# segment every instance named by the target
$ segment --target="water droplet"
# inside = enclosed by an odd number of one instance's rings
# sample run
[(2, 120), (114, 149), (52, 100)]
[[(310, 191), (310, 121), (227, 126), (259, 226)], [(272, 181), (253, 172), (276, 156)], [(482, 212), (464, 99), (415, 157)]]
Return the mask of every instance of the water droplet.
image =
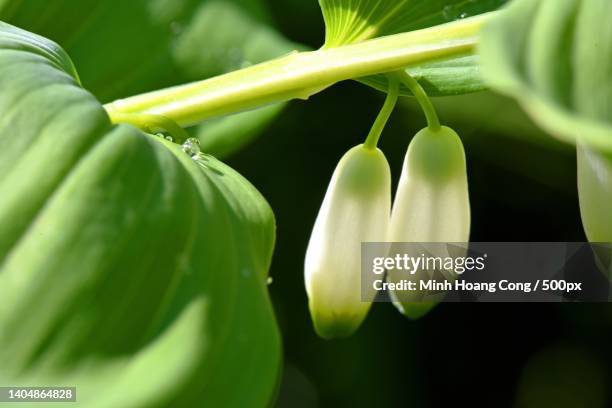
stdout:
[(164, 137), (166, 138), (165, 139), (168, 141), (173, 142), (174, 140), (172, 136), (168, 135)]
[(200, 143), (198, 139), (194, 138), (189, 138), (184, 142), (182, 146), (182, 150), (191, 157), (195, 159), (199, 156), (200, 150)]
[(203, 153), (199, 153), (199, 154), (192, 156), (191, 155), (192, 160), (202, 168), (204, 169), (208, 169), (207, 159)]
[(203, 169), (210, 172), (219, 175), (223, 175), (224, 173), (212, 163), (210, 162), (214, 160), (214, 156), (200, 152), (196, 155), (192, 156), (192, 160)]
[(459, 15), (459, 19), (463, 19), (467, 17), (469, 15), (465, 12), (464, 12)]
[(156, 133), (155, 135), (156, 137), (165, 138), (165, 135), (162, 133)]
[(268, 277), (266, 282), (268, 286), (272, 284), (274, 280), (273, 279), (272, 277)]

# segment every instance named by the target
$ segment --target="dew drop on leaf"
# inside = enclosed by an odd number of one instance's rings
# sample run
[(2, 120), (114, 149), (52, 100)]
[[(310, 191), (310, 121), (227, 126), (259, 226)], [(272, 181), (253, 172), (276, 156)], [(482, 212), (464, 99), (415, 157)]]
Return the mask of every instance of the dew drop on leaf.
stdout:
[(266, 282), (268, 286), (272, 284), (274, 280), (273, 279), (272, 277), (268, 277)]
[(191, 157), (194, 158), (199, 155), (200, 151), (200, 143), (198, 139), (194, 138), (189, 138), (184, 142), (182, 146), (182, 150)]
[(172, 142), (175, 140), (171, 137), (173, 136), (166, 135), (168, 136), (165, 136), (165, 139), (168, 141)]

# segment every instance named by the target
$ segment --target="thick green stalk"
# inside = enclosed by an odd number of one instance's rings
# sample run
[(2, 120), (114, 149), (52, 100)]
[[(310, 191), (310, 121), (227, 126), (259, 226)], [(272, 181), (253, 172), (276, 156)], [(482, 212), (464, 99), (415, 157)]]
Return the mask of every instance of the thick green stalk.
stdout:
[(143, 113), (162, 116), (183, 126), (193, 125), (207, 118), (239, 112), (272, 103), (298, 98), (305, 99), (339, 81), (399, 70), (406, 67), (445, 58), (473, 53), (479, 29), (492, 13), (416, 31), (383, 37), (356, 44), (308, 52), (296, 52), (274, 60), (206, 80), (143, 94), (116, 101), (105, 106), (112, 120), (116, 118), (118, 113)]

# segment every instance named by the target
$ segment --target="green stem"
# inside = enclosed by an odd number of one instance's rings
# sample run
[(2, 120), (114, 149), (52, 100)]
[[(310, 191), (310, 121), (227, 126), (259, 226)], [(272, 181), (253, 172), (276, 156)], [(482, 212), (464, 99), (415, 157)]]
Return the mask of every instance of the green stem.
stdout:
[(122, 123), (128, 123), (148, 133), (154, 133), (164, 131), (168, 132), (173, 138), (175, 142), (181, 144), (189, 138), (189, 134), (171, 119), (168, 118), (161, 115), (157, 115), (140, 113), (124, 113), (112, 111), (108, 114), (113, 124)]
[(280, 58), (237, 71), (202, 81), (143, 94), (116, 101), (104, 106), (112, 117), (119, 113), (144, 113), (164, 116), (182, 126), (194, 125), (208, 118), (235, 113), (268, 104), (298, 98), (304, 99), (340, 81), (399, 70), (409, 66), (423, 64), (436, 60), (474, 53), (479, 29), (493, 14), (489, 13), (425, 29), (383, 37), (355, 44), (309, 52), (296, 52)]
[(430, 99), (420, 84), (411, 76), (402, 70), (395, 74), (402, 83), (409, 88), (417, 100), (425, 114), (428, 126), (431, 130), (436, 131), (441, 127), (440, 122), (435, 109)]
[(389, 75), (388, 77), (389, 83), (388, 92), (384, 104), (373, 125), (364, 144), (365, 149), (375, 150), (383, 130), (397, 102), (399, 95), (399, 81), (395, 76)]

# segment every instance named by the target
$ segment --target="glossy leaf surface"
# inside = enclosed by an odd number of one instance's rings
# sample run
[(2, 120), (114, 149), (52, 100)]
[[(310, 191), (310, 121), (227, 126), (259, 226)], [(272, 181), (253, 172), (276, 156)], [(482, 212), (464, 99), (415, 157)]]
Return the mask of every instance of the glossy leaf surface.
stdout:
[(606, 0), (516, 0), (483, 30), (481, 52), (486, 80), (494, 89), (517, 99), (538, 125), (563, 141), (578, 145), (578, 186), (583, 224), (590, 241), (612, 241), (610, 190), (610, 171), (609, 156), (612, 149), (612, 29), (608, 21), (612, 13), (612, 3)]
[(539, 125), (555, 136), (573, 144), (577, 140), (602, 150), (612, 151), (612, 33), (608, 19), (612, 16), (612, 3), (606, 0), (516, 0), (488, 24), (482, 31), (480, 52), (483, 64), (484, 76), (488, 84), (496, 90), (516, 98)]
[(274, 241), (274, 216), (264, 199), (242, 176), (212, 157), (202, 155), (193, 160), (179, 146), (126, 125), (112, 126), (101, 104), (78, 84), (70, 59), (59, 46), (43, 38), (4, 24), (0, 28), (0, 197), (0, 338), (0, 384), (77, 386), (79, 406), (91, 407), (212, 406), (267, 405), (273, 397), (280, 361), (280, 341), (265, 283)]

